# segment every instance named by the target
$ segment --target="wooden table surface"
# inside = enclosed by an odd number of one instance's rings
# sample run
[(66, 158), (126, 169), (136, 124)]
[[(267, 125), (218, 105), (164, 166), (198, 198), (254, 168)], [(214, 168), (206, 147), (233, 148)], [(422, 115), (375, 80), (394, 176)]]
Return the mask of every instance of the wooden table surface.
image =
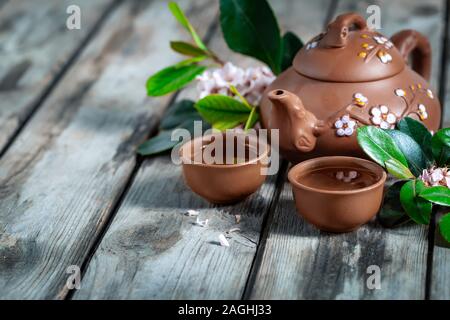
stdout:
[[(330, 234), (318, 231), (296, 215), (290, 186), (286, 180), (287, 163), (251, 197), (235, 206), (213, 206), (191, 193), (183, 183), (180, 167), (173, 165), (168, 155), (146, 158), (137, 157), (135, 151), (140, 143), (154, 134), (165, 108), (177, 100), (197, 95), (192, 87), (162, 98), (146, 98), (145, 83), (150, 74), (181, 59), (169, 49), (169, 40), (188, 40), (188, 36), (172, 17), (165, 1), (65, 0), (0, 0), (0, 299), (384, 299), (450, 299), (450, 249), (438, 246), (435, 240), (436, 229), (411, 224), (395, 229), (382, 228), (376, 221), (348, 234)], [(450, 86), (446, 81), (448, 17), (445, 0), (344, 1), (328, 0), (275, 0), (270, 2), (284, 30), (292, 30), (305, 40), (320, 32), (328, 21), (340, 13), (354, 11), (364, 14), (369, 4), (380, 4), (382, 32), (389, 36), (402, 29), (414, 28), (429, 37), (433, 50), (433, 84), (444, 106), (450, 105)], [(224, 58), (242, 66), (255, 64), (254, 60), (230, 53), (223, 41), (218, 24), (218, 2), (209, 0), (178, 0), (180, 5), (209, 45)], [(82, 29), (69, 31), (66, 27), (66, 7), (73, 3), (81, 7)], [(366, 284), (370, 265), (379, 265), (381, 272), (381, 289), (369, 289)], [(79, 266), (82, 274), (80, 290), (71, 290), (66, 286), (71, 266)], [(198, 210), (202, 219), (209, 218), (208, 228), (197, 227), (182, 213), (189, 209)], [(217, 245), (217, 235), (237, 226), (242, 232), (235, 233), (228, 248)], [(241, 222), (236, 224), (236, 215), (241, 215)]]

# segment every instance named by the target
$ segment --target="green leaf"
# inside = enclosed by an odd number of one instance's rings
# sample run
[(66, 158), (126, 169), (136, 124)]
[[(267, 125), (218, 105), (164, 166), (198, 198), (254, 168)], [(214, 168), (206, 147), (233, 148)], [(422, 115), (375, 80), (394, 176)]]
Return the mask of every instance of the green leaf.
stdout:
[(423, 124), (423, 123), (416, 120), (410, 117), (405, 117), (397, 123), (397, 128), (402, 132), (406, 134), (416, 141), (419, 145), (423, 151), (427, 158), (429, 160), (433, 159), (433, 155), (431, 147), (431, 143), (432, 137), (431, 133)]
[[(173, 131), (179, 129), (185, 129), (189, 131), (192, 136), (194, 133), (194, 119), (187, 119), (171, 130), (166, 130), (160, 131), (157, 135), (146, 141), (139, 146), (137, 150), (138, 154), (145, 156), (159, 154), (164, 152), (170, 150), (181, 141), (172, 141), (171, 136)], [(202, 123), (202, 132), (209, 128), (208, 124)]]
[(439, 229), (442, 236), (447, 242), (450, 242), (450, 214), (447, 213), (447, 214), (442, 217), (439, 222)]
[(291, 32), (286, 32), (282, 38), (281, 51), (281, 71), (283, 71), (290, 67), (294, 58), (297, 53), (303, 46), (302, 42), (295, 34)]
[(201, 39), (198, 35), (193, 27), (177, 3), (173, 2), (169, 2), (168, 6), (173, 15), (184, 28), (188, 31), (189, 31), (193, 39), (199, 48), (208, 51), (207, 47), (205, 45)]
[(198, 57), (193, 57), (179, 62), (174, 65), (173, 66), (173, 67), (178, 68), (191, 65), (195, 65), (195, 64), (204, 60), (205, 58), (206, 60), (206, 56), (196, 56)]
[(397, 130), (387, 130), (386, 132), (389, 134), (406, 158), (409, 165), (409, 167), (415, 176), (419, 176), (422, 172), (422, 170), (428, 168), (431, 164), (431, 163), (424, 153), (422, 149), (416, 141), (411, 137), (405, 133)]
[(364, 126), (357, 129), (357, 136), (358, 142), (361, 147), (365, 152), (368, 155), (375, 161), (382, 166), (385, 166), (386, 161), (392, 159), (397, 160), (405, 166), (408, 166), (407, 161), (405, 157), (388, 133), (381, 129), (373, 126)]
[(163, 152), (171, 149), (179, 142), (171, 140), (171, 131), (161, 131), (159, 134), (146, 141), (139, 146), (137, 150), (138, 154), (145, 156), (162, 153)]
[(385, 166), (388, 172), (395, 177), (401, 179), (410, 179), (414, 178), (414, 176), (409, 169), (397, 160), (395, 159), (390, 159), (385, 162)]
[(420, 192), (419, 196), (431, 202), (444, 206), (450, 206), (450, 189), (444, 186), (437, 186), (433, 187), (429, 187), (424, 189)]
[(233, 98), (222, 95), (215, 94), (207, 96), (196, 103), (195, 107), (199, 112), (203, 118), (215, 128), (221, 130), (232, 128), (240, 124), (245, 122), (248, 118), (250, 111), (247, 106)]
[(201, 49), (189, 43), (180, 41), (171, 41), (170, 44), (171, 48), (175, 51), (182, 54), (189, 56), (195, 57), (202, 56), (206, 56), (209, 54), (208, 53)]
[(445, 128), (438, 131), (432, 138), (432, 142), (431, 142), (433, 154), (438, 166), (445, 166), (449, 164), (450, 156), (450, 128)]
[(417, 194), (421, 192), (424, 187), (422, 182), (418, 181), (410, 180), (404, 184), (400, 191), (400, 200), (403, 207), (406, 212), (412, 220), (419, 224), (429, 224), (432, 208), (432, 204), (425, 200), (418, 197)]
[(392, 227), (397, 226), (406, 222), (410, 220), (409, 216), (405, 212), (399, 200), (400, 196), (400, 191), (402, 187), (407, 181), (398, 181), (391, 185), (388, 189), (384, 197), (383, 205), (380, 211), (378, 218), (380, 223), (385, 227)]
[(236, 52), (253, 57), (267, 64), (272, 70), (277, 75), (280, 71), (281, 38), (277, 21), (272, 10), (266, 0), (220, 0), (220, 22), (224, 38), (229, 48)]
[(253, 107), (252, 110), (249, 115), (244, 128), (245, 131), (253, 127), (258, 120), (259, 119), (259, 115), (257, 111), (257, 107)]
[(165, 130), (173, 129), (181, 124), (189, 119), (191, 121), (202, 120), (202, 118), (198, 112), (194, 107), (194, 102), (190, 100), (181, 100), (168, 108), (164, 115), (160, 124), (160, 129)]
[(193, 80), (198, 75), (202, 73), (207, 68), (204, 66), (200, 66), (190, 64), (192, 65), (172, 66), (164, 69), (158, 72), (149, 78), (146, 85), (147, 89), (148, 96), (161, 96), (166, 94), (177, 90), (183, 87)]

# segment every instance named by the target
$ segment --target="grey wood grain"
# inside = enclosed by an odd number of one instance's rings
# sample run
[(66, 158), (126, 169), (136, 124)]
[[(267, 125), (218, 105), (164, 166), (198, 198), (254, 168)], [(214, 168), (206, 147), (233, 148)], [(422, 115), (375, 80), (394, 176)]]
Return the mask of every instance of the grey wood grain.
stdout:
[[(450, 300), (450, 245), (443, 240), (438, 227), (437, 223), (442, 215), (450, 212), (449, 208), (441, 208), (436, 218), (435, 239), (435, 243), (434, 247), (431, 274), (430, 299), (439, 300)], [(449, 73), (450, 57), (447, 52), (445, 62), (447, 65), (447, 81), (443, 87), (446, 90), (443, 93), (444, 101), (441, 102), (445, 105), (445, 114), (446, 116), (444, 120), (443, 127), (450, 127), (450, 92)], [(450, 26), (446, 27), (450, 29)]]
[[(269, 227), (261, 264), (256, 271), (255, 281), (251, 288), (249, 296), (254, 299), (423, 299), (425, 295), (425, 287), (427, 255), (427, 229), (419, 226), (409, 225), (394, 229), (384, 229), (375, 220), (352, 233), (342, 234), (330, 234), (319, 231), (297, 216), (293, 201), (291, 186), (286, 182)], [(382, 32), (388, 35), (406, 28), (416, 29), (426, 34), (438, 33), (431, 38), (434, 51), (434, 62), (439, 61), (439, 42), (442, 21), (440, 13), (443, 3), (439, 1), (428, 1), (425, 5), (424, 1), (380, 1), (381, 12)], [(340, 1), (336, 14), (349, 11), (364, 13), (369, 2), (359, 1)], [(372, 273), (368, 268), (373, 265), (380, 266), (381, 275), (381, 289), (368, 289), (367, 281)], [(433, 74), (435, 84), (437, 72)]]
[[(259, 241), (263, 220), (271, 203), (276, 197), (275, 177), (271, 177), (259, 190), (245, 201), (235, 206), (218, 207), (210, 205), (187, 189), (182, 180), (180, 168), (173, 165), (166, 155), (157, 158), (146, 160), (140, 169), (132, 186), (106, 234), (91, 261), (81, 283), (81, 289), (74, 293), (74, 299), (103, 299), (107, 298), (128, 299), (238, 299), (242, 297)], [(296, 26), (296, 22), (305, 19), (321, 26), (324, 16), (323, 9), (327, 7), (330, 1), (303, 1), (293, 0), (283, 2), (272, 1), (276, 15), (282, 17), (281, 23), (293, 30)], [(211, 44), (212, 48), (222, 56), (240, 66), (256, 65), (255, 60), (228, 53), (221, 36), (216, 33)], [(195, 219), (183, 216), (187, 209), (199, 209), (201, 219), (209, 219), (209, 228), (202, 228), (194, 225)], [(234, 234), (230, 241), (231, 246), (227, 248), (218, 245), (218, 235), (234, 227), (240, 228), (240, 232)], [(303, 38), (311, 36), (311, 29), (302, 27), (295, 30)], [(182, 91), (182, 97), (195, 97), (195, 90)], [(241, 215), (241, 222), (236, 224), (235, 215)]]
[[(104, 13), (113, 4), (114, 0), (98, 0), (94, 1), (84, 0), (61, 0), (38, 1), (16, 0), (3, 3), (0, 13), (0, 151), (4, 148), (18, 129), (36, 107), (47, 90), (52, 86), (52, 82), (63, 69), (67, 67), (70, 58), (82, 44), (84, 40), (91, 32)], [(65, 9), (70, 5), (78, 5), (81, 10), (81, 30), (69, 30), (65, 27), (68, 16)]]
[[(450, 267), (450, 244), (444, 240), (440, 234), (438, 225), (436, 224), (432, 262), (431, 271), (431, 276), (430, 293), (429, 298), (433, 300), (450, 300), (450, 277), (449, 273)], [(436, 222), (443, 216), (449, 212), (448, 208), (439, 208), (439, 212), (437, 213)]]
[[(153, 128), (159, 115), (170, 97), (149, 100), (146, 96), (145, 85), (147, 77), (162, 67), (179, 61), (180, 56), (171, 53), (161, 54), (167, 47), (168, 38), (188, 40), (187, 32), (173, 19), (164, 1), (125, 1), (112, 13), (97, 36), (90, 43), (79, 59), (46, 102), (0, 161), (0, 298), (63, 298), (67, 293), (66, 281), (68, 277), (65, 270), (71, 265), (81, 266), (108, 218), (119, 196), (126, 185), (135, 165), (135, 148)], [(180, 4), (199, 26), (209, 26), (214, 17), (216, 6), (205, 0), (181, 0)]]

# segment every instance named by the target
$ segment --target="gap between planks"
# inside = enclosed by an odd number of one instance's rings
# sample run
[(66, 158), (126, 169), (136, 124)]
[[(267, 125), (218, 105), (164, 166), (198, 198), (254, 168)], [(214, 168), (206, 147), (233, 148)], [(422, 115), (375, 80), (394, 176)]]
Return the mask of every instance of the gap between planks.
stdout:
[[(277, 207), (279, 198), (284, 187), (284, 184), (287, 176), (288, 166), (288, 161), (283, 160), (276, 182), (276, 191), (265, 218), (264, 218), (262, 226), (261, 238), (258, 244), (253, 262), (249, 274), (248, 278), (242, 297), (245, 300), (250, 300), (253, 289), (257, 279), (257, 275), (262, 261), (268, 236), (270, 232), (270, 226), (273, 221), (275, 211)], [(331, 0), (328, 6), (326, 15), (323, 24), (323, 28), (325, 29), (334, 16), (338, 7), (339, 0)]]
[[(88, 254), (80, 269), (81, 273), (81, 281), (96, 251), (100, 245), (105, 235), (114, 219), (131, 187), (132, 186), (141, 167), (145, 159), (142, 155), (137, 155), (136, 162), (130, 175), (124, 186), (123, 191), (121, 192), (111, 210), (111, 212), (106, 221), (104, 226), (88, 252)], [(208, 27), (204, 37), (202, 40), (207, 46), (218, 29), (218, 19), (214, 19), (212, 23)], [(164, 110), (167, 110), (177, 99), (180, 92), (184, 89), (180, 89), (173, 94), (165, 106)], [(163, 115), (156, 122), (156, 124), (148, 134), (146, 139), (149, 139), (158, 133), (158, 126)], [(71, 300), (76, 290), (69, 290), (63, 300)]]

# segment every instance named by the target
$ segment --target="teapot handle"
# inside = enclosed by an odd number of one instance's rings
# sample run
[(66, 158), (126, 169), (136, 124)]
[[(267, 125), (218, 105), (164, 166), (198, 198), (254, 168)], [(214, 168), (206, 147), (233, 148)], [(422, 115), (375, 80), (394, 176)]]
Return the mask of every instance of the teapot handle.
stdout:
[(391, 40), (402, 55), (406, 63), (408, 63), (408, 59), (411, 54), (411, 62), (413, 70), (420, 74), (423, 78), (429, 81), (431, 72), (431, 62), (432, 58), (431, 53), (431, 47), (429, 42), (427, 38), (420, 33), (414, 30), (404, 30), (394, 34), (391, 38)]

